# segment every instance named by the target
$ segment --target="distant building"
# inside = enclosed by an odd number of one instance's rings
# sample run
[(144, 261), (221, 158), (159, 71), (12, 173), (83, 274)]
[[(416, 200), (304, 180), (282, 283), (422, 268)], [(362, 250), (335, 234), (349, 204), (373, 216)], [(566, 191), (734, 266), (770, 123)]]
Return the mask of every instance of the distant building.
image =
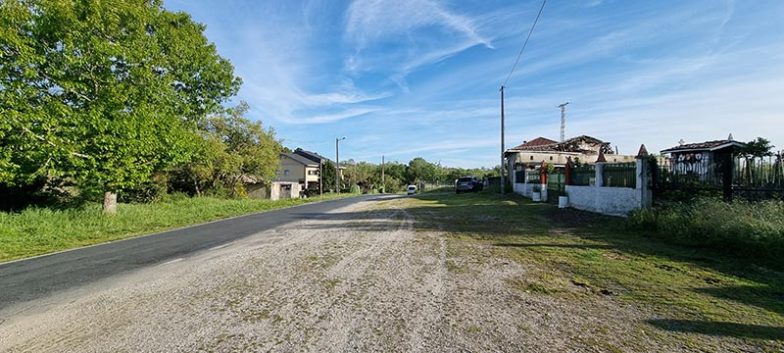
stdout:
[[(275, 182), (282, 182), (299, 184), (299, 190), (314, 189), (317, 191), (319, 187), (320, 167), (319, 163), (296, 153), (280, 153), (280, 165), (276, 173)], [(298, 197), (301, 195), (290, 195), (293, 197)]]
[(662, 154), (668, 155), (667, 162), (672, 173), (683, 175), (695, 175), (701, 180), (713, 179), (719, 176), (718, 172), (725, 163), (732, 163), (732, 156), (738, 149), (746, 146), (746, 144), (733, 140), (731, 134), (728, 139), (722, 140), (715, 140), (696, 143), (686, 143), (682, 142), (677, 146), (666, 149), (661, 151)]
[(537, 138), (507, 150), (505, 154), (511, 170), (536, 169), (544, 162), (558, 168), (564, 168), (567, 162), (567, 158), (571, 157), (572, 161), (582, 163), (595, 163), (600, 151), (603, 152), (608, 163), (633, 162), (636, 156), (631, 155), (623, 155), (615, 154), (609, 143), (587, 135), (583, 135), (560, 142), (542, 137)]
[[(322, 180), (323, 169), (327, 162), (331, 160), (317, 153), (298, 148), (291, 153), (280, 153), (280, 165), (276, 173), (275, 183), (279, 184), (273, 188), (283, 185), (289, 185), (297, 182), (299, 191), (292, 193), (292, 197), (299, 197), (302, 192), (306, 192), (310, 195), (322, 193), (326, 189), (330, 189), (334, 188), (334, 180)], [(344, 167), (340, 167), (340, 176), (342, 180)], [(285, 189), (280, 195), (286, 195)], [(282, 186), (288, 190), (288, 186)]]
[(559, 142), (541, 136), (509, 149), (505, 153), (508, 174), (511, 182), (515, 182), (517, 172), (525, 170), (534, 170), (540, 168), (543, 162), (557, 169), (564, 169), (569, 157), (575, 163), (583, 163), (592, 164), (596, 162), (599, 157), (600, 151), (603, 152), (606, 162), (614, 163), (634, 162), (635, 156), (631, 155), (622, 155), (616, 154), (611, 147), (610, 143), (587, 135), (582, 135)]

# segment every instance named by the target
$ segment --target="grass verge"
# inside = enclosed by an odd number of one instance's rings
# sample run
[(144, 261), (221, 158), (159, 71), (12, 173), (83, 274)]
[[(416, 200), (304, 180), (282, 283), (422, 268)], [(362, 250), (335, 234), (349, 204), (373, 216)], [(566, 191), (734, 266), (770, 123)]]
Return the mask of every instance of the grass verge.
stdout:
[(627, 227), (625, 220), (573, 210), (562, 210), (548, 204), (536, 204), (515, 195), (503, 196), (486, 193), (456, 195), (449, 193), (420, 195), (403, 201), (409, 212), (416, 217), (418, 229), (446, 231), (450, 243), (471, 243), (491, 248), (495, 255), (521, 263), (527, 270), (526, 275), (509, 281), (508, 285), (526, 295), (541, 295), (587, 307), (595, 301), (611, 301), (640, 308), (646, 317), (631, 324), (638, 325), (640, 332), (655, 332), (652, 336), (626, 337), (629, 342), (655, 339), (668, 344), (678, 341), (683, 347), (703, 348), (717, 343), (762, 348), (758, 351), (781, 351), (784, 347), (784, 272), (758, 265), (753, 258), (729, 254), (706, 248), (670, 244)]
[(629, 225), (635, 229), (649, 232), (654, 236), (678, 243), (708, 247), (753, 258), (762, 263), (780, 269), (784, 269), (784, 260), (781, 255), (784, 254), (784, 201), (771, 200), (753, 203), (742, 201), (726, 202), (714, 199), (699, 199), (691, 203), (678, 203), (665, 205), (657, 208), (638, 210), (632, 213), (629, 219)]
[(355, 196), (350, 194), (324, 196), (306, 199), (291, 199), (274, 201), (253, 199), (224, 199), (208, 197), (183, 198), (162, 202), (146, 204), (119, 204), (117, 215), (108, 216), (101, 214), (101, 205), (93, 204), (81, 208), (60, 210), (44, 208), (29, 208), (19, 212), (0, 212), (0, 262), (39, 255), (84, 246), (106, 242), (225, 218), (342, 197)]

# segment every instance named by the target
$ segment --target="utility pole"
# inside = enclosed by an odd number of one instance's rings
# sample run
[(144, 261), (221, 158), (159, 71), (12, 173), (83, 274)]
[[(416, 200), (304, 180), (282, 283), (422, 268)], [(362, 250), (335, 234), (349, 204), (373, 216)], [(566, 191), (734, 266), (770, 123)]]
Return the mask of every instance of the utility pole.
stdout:
[(340, 194), (339, 183), (340, 176), (339, 159), (339, 141), (347, 139), (345, 138), (347, 137), (344, 137), (340, 138), (336, 138), (336, 176), (335, 180), (336, 192), (338, 194)]
[(386, 193), (385, 192), (385, 160), (383, 154), (382, 156), (381, 172), (382, 190), (382, 194)]
[(500, 186), (500, 190), (501, 194), (505, 194), (505, 186), (504, 173), (505, 165), (504, 161), (505, 145), (504, 136), (505, 124), (504, 97), (504, 86), (502, 85), (500, 89), (501, 99), (501, 148), (500, 181), (501, 185)]
[(564, 142), (565, 140), (565, 123), (566, 125), (565, 118), (566, 118), (565, 109), (568, 104), (570, 104), (570, 102), (566, 102), (562, 104), (557, 107), (560, 108), (561, 112), (561, 117), (560, 138), (560, 142)]
[(319, 192), (320, 196), (323, 195), (323, 168), (324, 162), (323, 158), (320, 158), (319, 167)]

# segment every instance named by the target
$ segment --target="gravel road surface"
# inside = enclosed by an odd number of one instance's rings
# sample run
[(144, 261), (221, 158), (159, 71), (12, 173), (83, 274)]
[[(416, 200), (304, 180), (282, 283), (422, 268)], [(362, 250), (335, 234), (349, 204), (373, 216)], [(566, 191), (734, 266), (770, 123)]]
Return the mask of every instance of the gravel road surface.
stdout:
[(525, 265), (496, 256), (493, 249), (453, 240), (452, 235), (431, 227), (416, 229), (414, 217), (397, 203), (366, 199), (338, 209), (304, 216), (299, 220), (179, 258), (125, 272), (0, 309), (0, 352), (593, 352), (618, 351), (617, 347), (626, 347), (625, 351), (691, 351), (689, 347), (677, 342), (664, 345), (634, 324), (645, 316), (634, 306), (606, 299), (581, 304), (521, 291), (509, 283), (526, 275)]

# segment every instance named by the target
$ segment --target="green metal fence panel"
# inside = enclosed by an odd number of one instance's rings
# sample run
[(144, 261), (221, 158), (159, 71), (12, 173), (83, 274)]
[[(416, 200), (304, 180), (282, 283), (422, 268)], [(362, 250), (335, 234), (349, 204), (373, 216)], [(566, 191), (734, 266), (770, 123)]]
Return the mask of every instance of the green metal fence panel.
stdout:
[(537, 170), (530, 170), (526, 172), (526, 177), (527, 183), (539, 183), (540, 178), (539, 171)]
[(572, 185), (587, 186), (594, 185), (595, 173), (595, 165), (591, 164), (585, 164), (583, 165), (575, 166), (572, 170)]
[(619, 163), (605, 164), (603, 170), (603, 186), (608, 187), (621, 187), (636, 188), (636, 182), (637, 178), (636, 171), (636, 163), (632, 162), (633, 163)]
[(518, 170), (520, 171), (515, 171), (515, 183), (525, 183), (526, 179), (526, 171), (524, 170)]
[(559, 196), (565, 196), (565, 182), (566, 178), (564, 173), (559, 171), (560, 172), (554, 172), (549, 174), (548, 177), (547, 187), (548, 191), (548, 201), (553, 202), (557, 202)]

